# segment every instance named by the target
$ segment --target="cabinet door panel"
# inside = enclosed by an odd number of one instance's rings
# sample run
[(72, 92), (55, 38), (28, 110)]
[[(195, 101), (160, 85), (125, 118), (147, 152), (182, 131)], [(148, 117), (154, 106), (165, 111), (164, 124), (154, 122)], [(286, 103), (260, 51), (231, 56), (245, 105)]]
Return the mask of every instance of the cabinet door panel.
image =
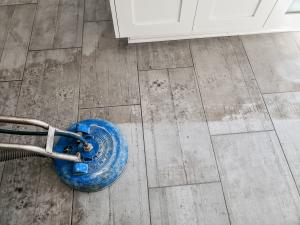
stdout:
[(192, 30), (193, 21), (196, 9), (197, 0), (115, 0), (115, 3), (118, 20), (120, 36), (123, 37), (134, 37), (170, 35), (190, 34)]
[(266, 28), (274, 29), (287, 30), (300, 30), (300, 0), (278, 0), (278, 1), (271, 14), (266, 24)]
[(195, 21), (194, 33), (207, 33), (230, 32), (249, 32), (256, 31), (263, 28), (264, 23), (275, 4), (276, 0), (210, 0), (199, 0)]

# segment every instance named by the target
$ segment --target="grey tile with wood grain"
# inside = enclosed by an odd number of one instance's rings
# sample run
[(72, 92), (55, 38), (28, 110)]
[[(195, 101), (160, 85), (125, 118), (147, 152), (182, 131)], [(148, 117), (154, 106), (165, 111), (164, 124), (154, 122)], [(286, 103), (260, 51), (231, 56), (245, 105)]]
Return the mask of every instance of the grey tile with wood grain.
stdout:
[(112, 20), (112, 18), (109, 0), (85, 0), (85, 8), (84, 21), (99, 21)]
[[(73, 190), (61, 182), (61, 181), (55, 172), (50, 159), (31, 158), (7, 162), (5, 164), (0, 193), (1, 202), (0, 217), (1, 224), (71, 224)], [(43, 120), (59, 128), (66, 128), (72, 122), (77, 121), (78, 111), (79, 83), (80, 71), (80, 57), (81, 51), (77, 49), (70, 49), (66, 50), (36, 51), (29, 53), (28, 57), (16, 113), (17, 116), (33, 118)], [(11, 142), (43, 146), (46, 141), (39, 138), (28, 138), (18, 137), (16, 138), (11, 138)]]
[(128, 144), (129, 156), (128, 163), (124, 172), (120, 178), (111, 186), (102, 191), (94, 193), (87, 193), (75, 192), (73, 212), (73, 225), (92, 225), (97, 224), (101, 225), (112, 224), (149, 225), (150, 223), (148, 200), (147, 179), (145, 162), (141, 114), (140, 106), (121, 106), (116, 107), (89, 109), (80, 110), (80, 120), (91, 118), (97, 119), (102, 118), (112, 121), (118, 125)]
[(210, 131), (212, 135), (221, 134), (255, 131), (269, 130), (273, 128), (268, 114), (254, 76), (249, 63), (241, 41), (238, 37), (225, 37), (219, 38), (199, 39), (191, 41), (191, 49), (194, 60), (196, 72)]
[(81, 73), (82, 75), (80, 87), (80, 107), (83, 108), (136, 104), (140, 103), (139, 96), (138, 75), (137, 70), (136, 47), (135, 45), (128, 45), (124, 41), (115, 39), (114, 37), (112, 21), (95, 23), (95, 22), (85, 23), (84, 35), (83, 36), (82, 64)]
[(146, 154), (148, 172), (149, 186), (154, 187), (205, 182), (214, 181), (218, 180), (218, 176), (208, 130), (204, 115), (200, 97), (195, 80), (194, 72), (192, 68), (180, 68), (182, 69), (162, 70), (142, 71), (139, 73), (140, 77), (141, 99), (143, 116)]
[(296, 181), (299, 191), (300, 189), (300, 150), (300, 142), (299, 138), (300, 130), (300, 95), (299, 91), (294, 93), (290, 93), (272, 94), (264, 95), (265, 100), (277, 133), (283, 149), (288, 161), (290, 167)]
[(0, 6), (9, 5), (24, 4), (28, 4), (37, 3), (37, 0), (0, 0)]
[(206, 224), (213, 225), (228, 225), (230, 224), (223, 196), (221, 184), (219, 183), (210, 183), (208, 184), (204, 184), (180, 186), (150, 189), (150, 197), (151, 219), (152, 225), (183, 225), (187, 224), (192, 225)]
[(156, 42), (150, 43), (142, 43), (137, 45), (138, 53), (138, 66), (139, 70), (163, 69), (165, 68), (188, 67), (193, 66), (189, 45), (189, 43), (186, 39), (181, 41)]
[(0, 6), (0, 81), (5, 81), (18, 80), (22, 79), (30, 38), (35, 10), (36, 5), (31, 4), (26, 5), (6, 6)]
[(39, 0), (31, 40), (30, 46), (30, 50), (37, 50), (46, 49), (61, 48), (82, 47), (83, 18), (84, 8), (84, 0)]
[[(0, 82), (0, 115), (10, 116), (14, 116), (15, 114), (21, 83), (20, 81), (14, 81), (10, 82)], [(0, 142), (3, 143), (8, 143), (10, 138), (10, 135), (1, 134), (0, 138)], [(0, 162), (0, 186), (1, 184), (1, 179), (4, 166), (4, 162)], [(11, 125), (0, 123), (0, 128), (3, 129), (10, 129)]]
[[(16, 111), (17, 103), (21, 85), (21, 81), (12, 81), (10, 82), (0, 82), (0, 115), (5, 116), (14, 116)], [(0, 138), (0, 142), (9, 142), (9, 137), (11, 136), (7, 135), (1, 134)], [(8, 128), (11, 126), (0, 123), (0, 128), (5, 129), (3, 128)], [(0, 176), (1, 178), (1, 174), (0, 172)]]
[(300, 91), (300, 63), (299, 65), (300, 57), (300, 36), (296, 33), (275, 33), (273, 34), (265, 34), (242, 36), (242, 40), (257, 80), (260, 88), (263, 93), (285, 92), (290, 91)]
[(226, 201), (232, 225), (251, 225), (255, 224), (264, 225), (279, 225), (286, 224), (295, 225), (299, 224), (300, 214), (300, 197), (280, 145), (277, 137), (274, 131), (250, 133), (217, 136), (213, 137), (213, 143), (215, 150)]

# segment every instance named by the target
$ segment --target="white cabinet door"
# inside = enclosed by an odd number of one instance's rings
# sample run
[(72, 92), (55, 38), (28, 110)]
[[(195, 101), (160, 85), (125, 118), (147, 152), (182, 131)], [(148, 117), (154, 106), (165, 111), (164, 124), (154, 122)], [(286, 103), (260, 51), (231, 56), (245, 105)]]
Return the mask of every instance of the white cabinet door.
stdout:
[(149, 37), (174, 35), (191, 34), (197, 4), (197, 0), (115, 0), (115, 4), (118, 21), (119, 32), (121, 37)]
[(278, 0), (278, 1), (271, 14), (267, 22), (265, 27), (268, 28), (272, 29), (295, 30), (300, 30), (300, 0)]
[(196, 15), (194, 28), (193, 32), (196, 33), (244, 33), (256, 32), (261, 29), (262, 29), (264, 24), (273, 8), (277, 0), (199, 0)]

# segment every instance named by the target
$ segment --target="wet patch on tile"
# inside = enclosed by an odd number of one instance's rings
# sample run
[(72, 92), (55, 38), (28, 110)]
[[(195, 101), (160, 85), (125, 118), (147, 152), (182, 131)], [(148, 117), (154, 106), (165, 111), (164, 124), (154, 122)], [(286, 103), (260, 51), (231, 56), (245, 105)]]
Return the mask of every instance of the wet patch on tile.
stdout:
[(36, 6), (32, 4), (26, 5), (6, 6), (0, 7), (0, 74), (0, 81), (5, 81), (18, 80), (22, 79), (28, 49), (35, 11)]
[[(1, 200), (0, 209), (0, 224), (47, 224), (51, 223), (56, 224), (71, 224), (71, 219), (73, 190), (61, 182), (53, 167), (51, 159), (31, 158), (5, 162), (2, 182), (0, 188), (0, 196)], [(65, 50), (37, 51), (29, 53), (25, 70), (18, 103), (16, 111), (17, 116), (39, 119), (59, 128), (64, 129), (77, 120), (78, 112), (79, 83), (81, 51), (77, 49), (67, 49)], [(19, 137), (9, 139), (14, 143), (30, 144), (43, 147), (46, 142), (45, 138), (24, 137), (18, 136)], [(30, 127), (31, 130), (35, 128)]]
[(83, 18), (84, 8), (84, 0), (39, 0), (32, 35), (30, 46), (30, 50), (50, 49), (55, 48), (59, 48), (82, 47)]
[(89, 21), (101, 21), (112, 20), (111, 10), (109, 0), (85, 0), (85, 10), (84, 21), (88, 22)]
[(187, 40), (175, 41), (161, 42), (147, 43), (137, 44), (138, 54), (138, 66), (139, 70), (163, 69), (167, 68), (188, 67), (193, 66), (189, 45), (189, 43)]
[(135, 45), (128, 45), (122, 40), (114, 39), (113, 26), (112, 22), (85, 23), (85, 27), (83, 39), (83, 50), (81, 74), (80, 95), (80, 107), (83, 108), (137, 104), (139, 103), (139, 93), (137, 68), (136, 49)]
[(273, 128), (261, 95), (253, 74), (241, 41), (238, 37), (226, 37), (224, 38), (216, 38), (193, 40), (191, 42), (191, 47), (195, 65), (196, 72), (204, 106), (211, 134), (221, 134), (254, 131), (269, 130)]

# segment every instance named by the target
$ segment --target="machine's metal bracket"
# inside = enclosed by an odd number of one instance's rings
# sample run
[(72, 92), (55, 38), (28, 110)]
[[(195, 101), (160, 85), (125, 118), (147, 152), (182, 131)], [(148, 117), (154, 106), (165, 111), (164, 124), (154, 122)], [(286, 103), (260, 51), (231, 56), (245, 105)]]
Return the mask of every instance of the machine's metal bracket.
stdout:
[(76, 162), (82, 162), (80, 154), (75, 155), (71, 155), (62, 153), (58, 153), (53, 151), (54, 140), (55, 134), (62, 136), (70, 137), (75, 138), (83, 142), (84, 145), (89, 146), (80, 135), (72, 132), (65, 131), (55, 128), (44, 122), (34, 119), (16, 117), (0, 116), (0, 122), (6, 123), (17, 124), (36, 126), (48, 130), (47, 140), (45, 149), (37, 146), (18, 144), (0, 143), (0, 149), (9, 150), (17, 150), (33, 152), (37, 153), (44, 156), (59, 159)]

